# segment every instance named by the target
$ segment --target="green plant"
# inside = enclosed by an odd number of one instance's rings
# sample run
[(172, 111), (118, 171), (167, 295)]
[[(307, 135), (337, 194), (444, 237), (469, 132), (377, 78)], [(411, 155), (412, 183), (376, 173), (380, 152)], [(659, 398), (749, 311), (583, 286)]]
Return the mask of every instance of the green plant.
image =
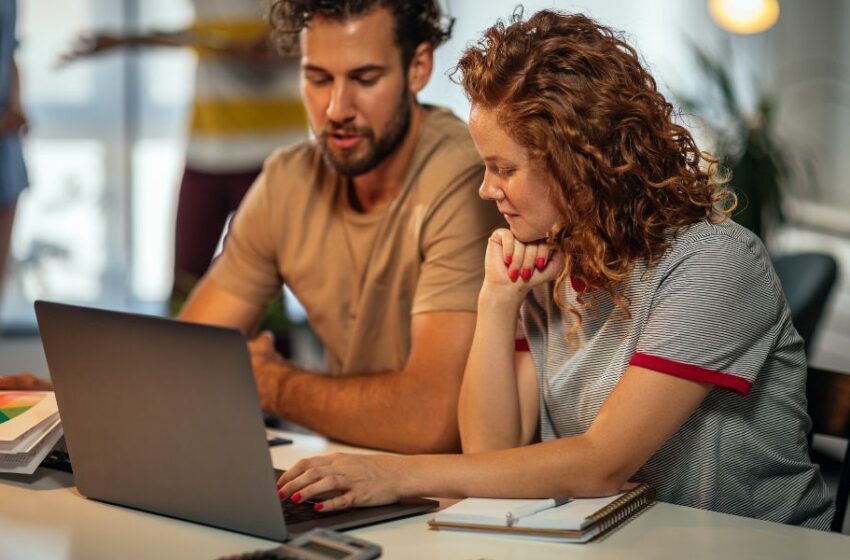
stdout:
[[(276, 298), (268, 304), (256, 331), (260, 332), (268, 330), (275, 334), (275, 343), (278, 350), (281, 354), (288, 355), (291, 349), (289, 347), (291, 334), (294, 330), (310, 328), (304, 323), (294, 323), (286, 313), (285, 300), (282, 290)], [(169, 312), (171, 317), (176, 317), (199, 279), (187, 273), (178, 273), (173, 292), (169, 301)]]
[(782, 209), (784, 188), (792, 168), (790, 151), (778, 135), (776, 129), (777, 95), (767, 91), (754, 80), (752, 86), (755, 92), (754, 110), (748, 113), (742, 105), (730, 72), (723, 60), (733, 60), (728, 43), (722, 56), (713, 56), (698, 45), (692, 43), (692, 49), (707, 86), (701, 92), (699, 97), (676, 95), (682, 109), (701, 118), (715, 142), (715, 155), (723, 169), (729, 172), (731, 185), (738, 196), (738, 206), (732, 218), (761, 237), (784, 220)]

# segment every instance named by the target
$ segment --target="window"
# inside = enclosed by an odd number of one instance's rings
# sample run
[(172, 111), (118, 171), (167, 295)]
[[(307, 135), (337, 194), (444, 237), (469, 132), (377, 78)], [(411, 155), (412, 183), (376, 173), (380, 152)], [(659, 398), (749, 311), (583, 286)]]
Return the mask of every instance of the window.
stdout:
[(101, 54), (63, 65), (57, 64), (60, 54), (68, 49), (79, 33), (87, 30), (176, 29), (185, 26), (192, 16), (190, 3), (161, 0), (130, 0), (118, 3), (101, 0), (80, 0), (69, 4), (43, 0), (20, 1), (18, 31), (21, 43), (17, 58), (22, 78), (22, 94), (31, 126), (24, 147), (32, 186), (19, 200), (9, 273), (0, 309), (0, 321), (5, 326), (34, 326), (31, 302), (39, 297), (115, 308), (158, 309), (170, 292), (174, 210), (184, 151), (183, 133), (187, 103), (191, 94), (194, 61), (191, 53), (178, 49), (127, 50)]

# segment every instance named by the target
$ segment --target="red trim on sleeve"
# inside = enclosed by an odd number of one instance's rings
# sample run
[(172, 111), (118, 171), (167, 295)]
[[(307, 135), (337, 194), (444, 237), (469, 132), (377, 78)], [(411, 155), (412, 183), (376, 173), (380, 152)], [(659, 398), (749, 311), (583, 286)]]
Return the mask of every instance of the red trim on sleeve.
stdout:
[(586, 292), (587, 288), (586, 284), (582, 281), (571, 276), (570, 277), (570, 282), (572, 287), (574, 291), (581, 293), (582, 292)]
[(529, 352), (530, 350), (528, 342), (526, 339), (515, 339), (515, 352)]
[(752, 387), (752, 383), (744, 378), (733, 374), (704, 368), (694, 365), (675, 361), (660, 357), (642, 353), (634, 353), (629, 364), (642, 367), (663, 373), (700, 382), (710, 383), (719, 387), (731, 390), (743, 396), (747, 395)]

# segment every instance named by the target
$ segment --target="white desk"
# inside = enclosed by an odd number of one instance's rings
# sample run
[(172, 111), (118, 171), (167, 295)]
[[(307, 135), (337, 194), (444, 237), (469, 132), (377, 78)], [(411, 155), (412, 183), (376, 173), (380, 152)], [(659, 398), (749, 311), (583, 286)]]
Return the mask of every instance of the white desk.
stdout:
[[(485, 559), (572, 558), (640, 560), (645, 559), (795, 559), (850, 559), (850, 537), (660, 503), (601, 541), (584, 545), (544, 543), (514, 537), (428, 530), (425, 515), (357, 530), (352, 533), (382, 545), (385, 559)], [(42, 468), (32, 477), (0, 474), (0, 560), (78, 559), (82, 560), (164, 558), (209, 559), (243, 551), (274, 547), (274, 542), (85, 499), (74, 488), (71, 475)], [(303, 457), (326, 452), (353, 450), (316, 437), (287, 434), (296, 443), (272, 449), (273, 463), (283, 469)]]

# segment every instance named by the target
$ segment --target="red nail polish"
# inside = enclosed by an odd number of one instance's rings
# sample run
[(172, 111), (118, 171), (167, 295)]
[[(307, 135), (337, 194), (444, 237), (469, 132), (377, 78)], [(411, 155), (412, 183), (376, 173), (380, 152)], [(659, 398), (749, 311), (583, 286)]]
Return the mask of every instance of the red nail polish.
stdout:
[(506, 266), (510, 266), (512, 262), (512, 255), (508, 255), (504, 257), (504, 263)]
[(530, 268), (523, 268), (522, 271), (521, 275), (524, 280), (527, 281), (531, 278), (532, 273), (532, 269)]
[(300, 493), (301, 492), (295, 492), (297, 493), (293, 494), (291, 498), (290, 498), (293, 503), (298, 503), (301, 501), (302, 497)]
[(538, 270), (543, 270), (544, 266), (545, 267), (546, 263), (545, 259), (542, 257), (537, 257), (535, 261), (535, 265)]
[(513, 283), (516, 281), (519, 275), (519, 271), (515, 269), (513, 269), (509, 271), (509, 277)]
[(286, 495), (285, 491), (282, 488), (278, 490), (279, 499), (284, 500), (286, 499)]
[(322, 511), (324, 506), (323, 505), (322, 503), (318, 503), (314, 504), (314, 510), (318, 512)]

